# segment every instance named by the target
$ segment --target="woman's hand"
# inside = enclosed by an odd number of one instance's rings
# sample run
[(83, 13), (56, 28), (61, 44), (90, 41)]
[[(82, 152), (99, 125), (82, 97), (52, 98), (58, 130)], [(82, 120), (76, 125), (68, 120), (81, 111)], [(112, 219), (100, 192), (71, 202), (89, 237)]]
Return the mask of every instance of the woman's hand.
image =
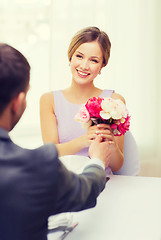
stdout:
[(92, 141), (96, 139), (99, 135), (101, 136), (103, 141), (108, 141), (109, 144), (112, 151), (113, 153), (113, 151), (119, 149), (118, 144), (111, 128), (110, 125), (104, 124), (99, 124), (97, 125), (91, 126), (89, 127), (86, 135), (88, 143), (89, 143), (89, 146), (92, 142)]
[(97, 127), (96, 133), (97, 135), (101, 135), (104, 141), (109, 141), (109, 143), (115, 143), (115, 140), (113, 132), (110, 126), (111, 125), (103, 124), (98, 124)]
[(96, 133), (98, 130), (97, 125), (92, 125), (94, 126), (90, 126), (88, 129), (86, 134), (87, 140), (89, 144), (89, 146), (91, 142), (97, 138), (98, 134)]
[(95, 138), (96, 134), (98, 137), (99, 135), (102, 137), (102, 141), (108, 141), (111, 152), (111, 158), (109, 167), (110, 166), (113, 172), (114, 171), (118, 171), (121, 167), (123, 163), (124, 158), (123, 154), (123, 150), (124, 136), (114, 136), (113, 132), (110, 126), (111, 125), (103, 124), (99, 124), (95, 126), (92, 126), (88, 131), (89, 136), (93, 136), (94, 138), (92, 139), (93, 141), (96, 137)]
[(103, 139), (103, 141), (107, 141), (111, 144), (112, 143), (116, 143), (115, 140), (113, 132), (110, 126), (111, 125), (103, 124), (99, 124), (97, 125), (91, 126), (88, 128), (87, 135), (89, 137), (87, 137), (90, 142), (95, 139), (98, 135), (102, 135), (101, 136)]
[(89, 156), (92, 158), (97, 158), (99, 159), (104, 163), (105, 167), (105, 168), (109, 166), (110, 161), (111, 157), (111, 152), (108, 141), (103, 141), (102, 137), (100, 136), (101, 135), (97, 136), (95, 140), (94, 139), (89, 148)]
[(101, 137), (102, 137), (104, 141), (108, 141), (110, 145), (111, 150), (113, 149), (117, 149), (118, 147), (118, 143), (117, 145), (116, 138), (114, 136), (113, 132), (110, 126), (111, 125), (103, 124), (98, 124), (97, 127), (96, 133), (97, 135), (101, 135)]

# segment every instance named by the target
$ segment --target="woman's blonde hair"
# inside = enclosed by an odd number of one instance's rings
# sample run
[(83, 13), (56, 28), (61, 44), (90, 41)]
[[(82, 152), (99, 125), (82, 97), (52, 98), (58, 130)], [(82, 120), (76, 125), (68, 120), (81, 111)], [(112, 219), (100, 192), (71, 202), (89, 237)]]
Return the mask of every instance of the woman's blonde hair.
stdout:
[(72, 39), (68, 49), (68, 58), (70, 62), (71, 60), (73, 55), (76, 50), (80, 45), (84, 43), (89, 42), (97, 41), (99, 44), (101, 48), (103, 55), (103, 66), (106, 66), (108, 62), (110, 55), (111, 43), (108, 36), (104, 31), (100, 31), (100, 29), (96, 27), (87, 27), (77, 32)]

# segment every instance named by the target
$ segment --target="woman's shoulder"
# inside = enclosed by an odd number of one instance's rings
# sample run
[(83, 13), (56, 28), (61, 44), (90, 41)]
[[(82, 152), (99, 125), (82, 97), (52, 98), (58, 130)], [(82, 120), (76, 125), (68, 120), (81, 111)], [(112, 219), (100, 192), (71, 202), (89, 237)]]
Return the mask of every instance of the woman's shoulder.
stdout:
[(42, 94), (40, 98), (40, 104), (44, 104), (43, 103), (45, 104), (53, 102), (53, 92), (47, 92), (43, 94)]
[(111, 96), (113, 99), (119, 99), (123, 101), (125, 103), (126, 103), (124, 98), (121, 94), (114, 92), (113, 92)]

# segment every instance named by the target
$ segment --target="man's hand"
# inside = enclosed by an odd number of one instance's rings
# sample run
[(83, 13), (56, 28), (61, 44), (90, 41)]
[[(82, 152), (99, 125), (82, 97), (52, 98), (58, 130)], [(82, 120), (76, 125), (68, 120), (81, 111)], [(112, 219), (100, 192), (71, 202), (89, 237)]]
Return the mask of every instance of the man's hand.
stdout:
[(103, 139), (100, 135), (94, 140), (93, 140), (89, 148), (89, 156), (92, 158), (96, 158), (100, 159), (104, 164), (106, 169), (107, 166), (108, 167), (110, 160), (111, 156), (111, 152), (108, 141), (103, 141)]

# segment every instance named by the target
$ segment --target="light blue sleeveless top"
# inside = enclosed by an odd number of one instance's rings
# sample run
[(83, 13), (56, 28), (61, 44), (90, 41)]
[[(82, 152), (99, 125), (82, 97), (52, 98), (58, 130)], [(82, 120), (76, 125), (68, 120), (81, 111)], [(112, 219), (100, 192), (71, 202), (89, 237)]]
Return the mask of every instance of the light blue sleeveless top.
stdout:
[[(75, 120), (74, 118), (81, 106), (81, 104), (73, 104), (66, 100), (61, 90), (59, 90), (53, 92), (54, 98), (55, 111), (55, 115), (57, 120), (57, 124), (59, 137), (59, 143), (64, 143), (74, 139), (83, 135), (86, 133), (86, 130), (81, 127), (80, 123)], [(112, 90), (103, 90), (100, 96), (101, 97), (111, 97), (111, 96), (114, 91)], [(75, 154), (78, 155), (88, 156), (88, 148), (85, 148)]]

